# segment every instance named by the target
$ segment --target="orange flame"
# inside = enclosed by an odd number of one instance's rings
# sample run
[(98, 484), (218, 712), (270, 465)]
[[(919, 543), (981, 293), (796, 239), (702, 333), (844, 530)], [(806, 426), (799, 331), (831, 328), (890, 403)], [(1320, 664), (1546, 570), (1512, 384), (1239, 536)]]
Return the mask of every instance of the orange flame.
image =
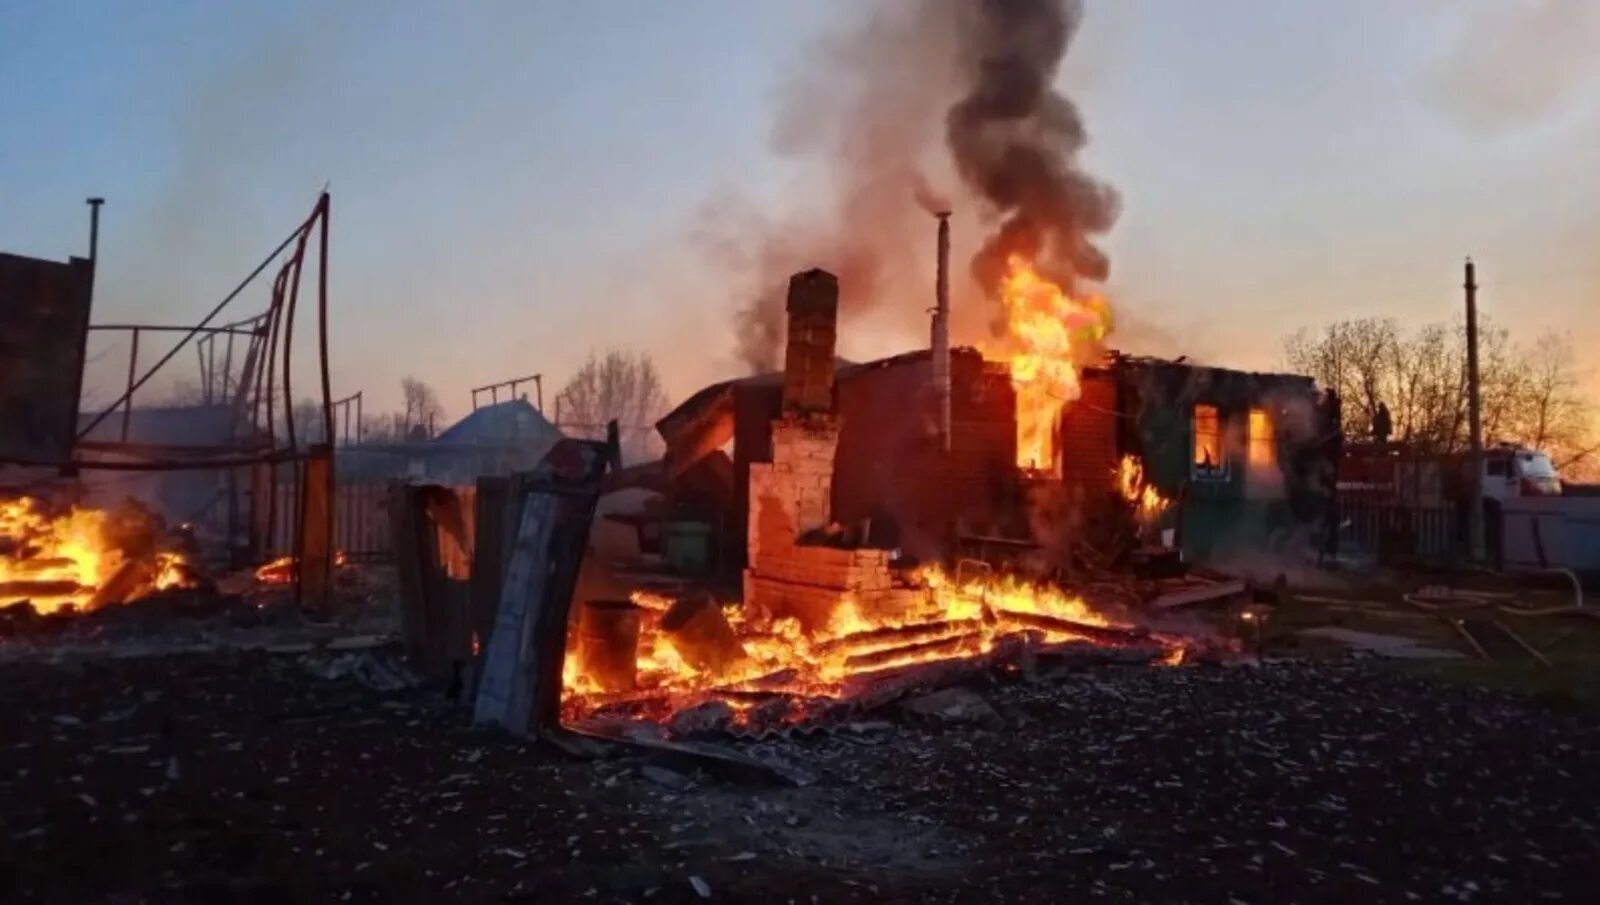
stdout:
[[(41, 499), (26, 496), (0, 500), (0, 606), (27, 600), (41, 613), (49, 613), (68, 606), (84, 608), (93, 601), (96, 593), (131, 561), (128, 552), (118, 545), (119, 532), (115, 514), (102, 510), (72, 507), (57, 515)], [(157, 552), (150, 555), (151, 575), (121, 598), (129, 600), (192, 583), (187, 561), (177, 552)], [(146, 535), (140, 542), (153, 540)]]
[(745, 657), (715, 673), (698, 671), (659, 625), (671, 599), (640, 591), (631, 597), (641, 610), (636, 665), (637, 688), (629, 692), (607, 692), (584, 668), (581, 652), (569, 649), (564, 665), (564, 711), (568, 718), (580, 717), (608, 703), (636, 699), (654, 700), (665, 713), (713, 696), (738, 709), (740, 686), (810, 698), (835, 699), (847, 693), (846, 683), (854, 676), (913, 665), (975, 657), (992, 651), (1006, 638), (1028, 634), (1045, 644), (1078, 641), (1112, 642), (1093, 637), (1095, 629), (1126, 629), (1079, 598), (1054, 587), (1032, 584), (1010, 576), (955, 577), (936, 567), (925, 567), (912, 575), (913, 587), (906, 589), (907, 606), (890, 614), (867, 613), (848, 594), (841, 597), (825, 627), (807, 634), (796, 620), (734, 609), (723, 612)]
[(1147, 481), (1141, 461), (1132, 455), (1126, 455), (1121, 458), (1115, 477), (1118, 489), (1122, 497), (1134, 506), (1136, 516), (1140, 522), (1154, 522), (1166, 509), (1169, 502), (1156, 488)]
[[(292, 555), (282, 555), (256, 568), (254, 575), (256, 580), (264, 584), (289, 584), (295, 581), (298, 565), (298, 559)], [(336, 551), (334, 555), (334, 567), (341, 567), (347, 564), (349, 556), (343, 551)]]
[(1008, 259), (1008, 272), (1001, 282), (1000, 295), (1007, 314), (1006, 337), (998, 352), (1008, 360), (1017, 398), (1017, 462), (1020, 467), (1039, 470), (1053, 470), (1057, 461), (1056, 426), (1064, 406), (1081, 396), (1078, 369), (1096, 352), (1113, 325), (1107, 300), (1097, 295), (1081, 299), (1067, 295), (1060, 286), (1036, 272), (1031, 262), (1015, 254)]

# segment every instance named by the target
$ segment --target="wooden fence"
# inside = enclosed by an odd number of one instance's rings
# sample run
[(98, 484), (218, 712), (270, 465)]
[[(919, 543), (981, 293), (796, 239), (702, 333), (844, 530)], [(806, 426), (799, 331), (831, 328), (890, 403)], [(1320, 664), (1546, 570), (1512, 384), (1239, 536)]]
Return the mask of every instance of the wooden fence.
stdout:
[(1381, 561), (1414, 560), (1445, 562), (1461, 559), (1464, 552), (1464, 523), (1454, 506), (1409, 506), (1341, 497), (1339, 501), (1339, 547), (1342, 552), (1366, 552)]

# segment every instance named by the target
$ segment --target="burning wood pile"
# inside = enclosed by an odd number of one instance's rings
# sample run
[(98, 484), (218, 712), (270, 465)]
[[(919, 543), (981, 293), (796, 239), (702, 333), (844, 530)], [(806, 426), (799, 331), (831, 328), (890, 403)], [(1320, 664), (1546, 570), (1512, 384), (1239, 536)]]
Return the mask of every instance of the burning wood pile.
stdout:
[(594, 601), (581, 606), (565, 664), (563, 716), (571, 722), (608, 714), (662, 721), (682, 731), (715, 730), (756, 733), (780, 727), (830, 721), (912, 689), (1019, 662), (1025, 657), (1089, 647), (1122, 652), (1136, 660), (1174, 665), (1184, 661), (1185, 640), (1140, 629), (1128, 621), (1115, 620), (1061, 589), (1004, 576), (957, 577), (929, 566), (906, 575), (899, 611), (866, 612), (849, 596), (841, 598), (824, 625), (808, 630), (798, 618), (739, 608), (725, 609), (709, 596), (672, 599), (645, 592), (634, 593), (630, 601)]
[(178, 536), (166, 529), (159, 518), (131, 501), (111, 510), (54, 503), (34, 495), (0, 499), (0, 606), (28, 603), (39, 613), (90, 611), (147, 597), (168, 589), (195, 586), (200, 580)]

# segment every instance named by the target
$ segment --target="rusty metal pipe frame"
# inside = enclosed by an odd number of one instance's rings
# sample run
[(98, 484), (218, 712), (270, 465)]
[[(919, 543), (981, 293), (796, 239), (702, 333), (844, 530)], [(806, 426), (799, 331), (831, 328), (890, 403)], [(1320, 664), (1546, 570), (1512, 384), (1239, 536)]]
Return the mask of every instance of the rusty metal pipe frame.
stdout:
[[(321, 368), (324, 385), (324, 424), (332, 430), (331, 395), (328, 391), (329, 370), (326, 316), (328, 194), (323, 192), (311, 214), (277, 246), (197, 324), (189, 327), (121, 324), (99, 325), (94, 329), (181, 332), (185, 335), (143, 374), (132, 380), (126, 391), (73, 437), (74, 448), (117, 409), (131, 406), (132, 395), (193, 340), (202, 365), (202, 379), (209, 379), (204, 345), (220, 335), (244, 332), (267, 339), (268, 354), (260, 356), (260, 367), (267, 380), (256, 380), (256, 402), (252, 411), (259, 413), (261, 399), (266, 399), (268, 451), (245, 456), (228, 456), (210, 459), (123, 462), (70, 460), (65, 462), (5, 458), (1, 463), (35, 467), (127, 471), (159, 471), (242, 467), (250, 464), (291, 462), (305, 458), (294, 449), (292, 417), (288, 418), (291, 444), (288, 450), (276, 450), (272, 383), (280, 340), (284, 350), (285, 400), (292, 399), (288, 375), (295, 291), (288, 300), (290, 319), (283, 322), (284, 292), (292, 272), (297, 287), (305, 247), (313, 227), (321, 226), (320, 247), (322, 254), (318, 277)], [(226, 324), (212, 327), (211, 321), (264, 271), (290, 244), (298, 241), (295, 258), (283, 265), (274, 283), (273, 301), (266, 312)], [(130, 372), (137, 373), (136, 362), (130, 362)], [(85, 324), (85, 337), (91, 327)]]
[(515, 399), (516, 387), (522, 383), (533, 382), (536, 387), (538, 410), (543, 414), (542, 373), (540, 373), (484, 385), (470, 390), (471, 394), (473, 409), (477, 411), (479, 395), (484, 392), (489, 392), (491, 396), (491, 404), (498, 404), (498, 390), (503, 387), (509, 388), (511, 398)]
[[(117, 324), (91, 324), (87, 329), (91, 331), (125, 331), (194, 333), (206, 335), (221, 334), (254, 335), (257, 328), (234, 325), (214, 327), (199, 327), (155, 324)], [(250, 323), (265, 317), (266, 313), (239, 323)]]
[[(193, 328), (147, 372), (136, 381), (132, 389), (136, 390), (144, 385), (156, 372), (176, 355), (201, 329), (205, 327), (253, 281), (286, 248), (309, 227), (313, 220), (309, 219), (290, 234), (265, 258)], [(78, 434), (76, 439), (83, 439), (126, 399), (119, 398)], [(321, 211), (312, 213), (313, 218)]]
[(950, 347), (949, 323), (950, 313), (948, 282), (950, 239), (949, 211), (937, 212), (935, 303), (931, 332), (932, 374), (937, 408), (938, 428), (942, 451), (949, 453), (952, 445)]

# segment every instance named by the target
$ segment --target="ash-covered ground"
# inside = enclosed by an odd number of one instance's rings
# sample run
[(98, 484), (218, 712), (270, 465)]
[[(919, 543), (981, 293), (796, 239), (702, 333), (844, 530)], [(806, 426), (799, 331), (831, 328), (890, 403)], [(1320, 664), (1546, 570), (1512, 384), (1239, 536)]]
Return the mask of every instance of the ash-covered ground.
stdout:
[(0, 663), (0, 900), (101, 903), (390, 901), (623, 902), (1283, 902), (1592, 901), (1600, 879), (1600, 718), (1590, 711), (1408, 677), (1383, 664), (1348, 660), (1166, 668), (1102, 666), (991, 680), (821, 734), (745, 745), (744, 751), (808, 768), (819, 780), (803, 789), (768, 785), (627, 757), (581, 761), (476, 728), (434, 688), (378, 692), (328, 667), (333, 654), (218, 651), (123, 658), (87, 657)]

